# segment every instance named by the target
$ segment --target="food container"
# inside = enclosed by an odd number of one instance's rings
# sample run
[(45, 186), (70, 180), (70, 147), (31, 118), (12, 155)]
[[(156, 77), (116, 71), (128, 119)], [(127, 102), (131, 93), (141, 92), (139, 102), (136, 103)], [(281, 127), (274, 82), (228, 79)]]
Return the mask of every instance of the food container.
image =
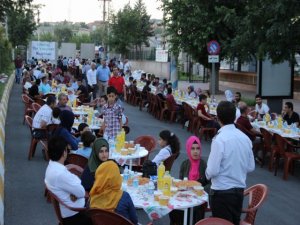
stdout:
[(154, 199), (155, 201), (159, 201), (159, 197), (163, 194), (162, 193), (161, 191), (154, 191)]
[(160, 195), (159, 198), (159, 204), (162, 206), (168, 206), (169, 200), (170, 198), (169, 197), (164, 195)]
[(204, 188), (201, 186), (194, 186), (193, 189), (195, 194), (196, 192), (197, 196), (202, 196), (204, 193)]
[(135, 152), (135, 148), (128, 148), (128, 154), (134, 154)]
[(125, 155), (123, 156), (128, 155), (128, 149), (124, 148), (122, 148), (121, 151), (121, 155)]

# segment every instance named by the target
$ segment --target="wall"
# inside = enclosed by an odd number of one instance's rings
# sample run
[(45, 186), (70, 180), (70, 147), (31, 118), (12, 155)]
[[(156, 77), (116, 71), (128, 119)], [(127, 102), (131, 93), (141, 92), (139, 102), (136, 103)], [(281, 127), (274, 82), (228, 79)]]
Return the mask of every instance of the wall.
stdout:
[(161, 78), (165, 78), (169, 80), (170, 80), (170, 62), (163, 63), (159, 62), (151, 61), (130, 61), (130, 63), (132, 67), (132, 71), (137, 70), (142, 70), (146, 72), (147, 73), (155, 74), (155, 75), (160, 77)]
[(8, 102), (10, 94), (10, 92), (14, 82), (14, 74), (12, 74), (9, 79), (4, 90), (0, 105), (0, 225), (4, 225), (4, 175), (5, 171), (4, 164), (5, 166), (4, 160), (4, 156), (5, 136), (5, 126), (7, 110), (8, 106)]

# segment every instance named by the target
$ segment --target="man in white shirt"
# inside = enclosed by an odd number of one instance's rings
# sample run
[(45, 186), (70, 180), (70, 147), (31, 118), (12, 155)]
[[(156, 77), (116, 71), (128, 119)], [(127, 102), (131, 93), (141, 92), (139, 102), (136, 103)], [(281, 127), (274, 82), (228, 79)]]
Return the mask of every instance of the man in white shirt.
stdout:
[(127, 58), (126, 60), (125, 58), (124, 63), (124, 74), (130, 76), (131, 74), (131, 66)]
[(93, 99), (95, 99), (97, 94), (98, 89), (97, 80), (97, 75), (96, 64), (94, 62), (91, 64), (91, 68), (87, 73), (87, 79), (89, 92), (93, 91)]
[(207, 165), (206, 174), (207, 179), (211, 179), (211, 189), (209, 201), (212, 212), (212, 216), (222, 218), (232, 222), (236, 225), (239, 225), (241, 212), (243, 203), (243, 193), (246, 186), (246, 177), (247, 173), (253, 171), (255, 167), (254, 157), (252, 150), (252, 143), (248, 137), (238, 129), (235, 127), (234, 123), (236, 111), (236, 106), (232, 103), (227, 101), (223, 101), (218, 104), (217, 111), (217, 116), (222, 127), (218, 132), (212, 142), (211, 149)]
[(32, 123), (33, 131), (33, 136), (36, 138), (41, 139), (46, 138), (46, 129), (47, 125), (52, 124), (52, 109), (55, 107), (56, 103), (56, 97), (54, 96), (49, 96), (47, 99), (46, 104), (43, 105), (38, 111), (35, 115), (33, 119), (33, 125)]
[(269, 108), (266, 104), (262, 102), (262, 98), (261, 96), (257, 94), (255, 97), (256, 102), (255, 109), (257, 115), (255, 116), (259, 119), (262, 119), (265, 114), (268, 113), (269, 113)]
[[(65, 205), (75, 208), (83, 208), (85, 204), (85, 189), (81, 184), (81, 180), (75, 175), (68, 171), (64, 164), (68, 154), (67, 149), (67, 143), (63, 137), (54, 137), (49, 140), (48, 147), (48, 152), (50, 160), (45, 174), (45, 183), (48, 189), (62, 201)], [(63, 225), (90, 225), (92, 224), (90, 220), (87, 215), (83, 212), (79, 212), (73, 211), (64, 206), (60, 204), (60, 209), (63, 220)]]

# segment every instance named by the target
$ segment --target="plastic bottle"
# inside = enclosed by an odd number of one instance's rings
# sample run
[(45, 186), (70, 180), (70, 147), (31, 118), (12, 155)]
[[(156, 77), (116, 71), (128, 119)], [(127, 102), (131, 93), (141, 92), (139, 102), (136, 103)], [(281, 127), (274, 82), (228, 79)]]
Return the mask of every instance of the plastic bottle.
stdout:
[(134, 188), (138, 188), (139, 184), (139, 181), (137, 176), (134, 176), (133, 180), (133, 184), (132, 182)]
[(169, 173), (169, 171), (166, 171), (164, 176), (163, 179), (163, 190), (162, 190), (164, 195), (167, 196), (171, 196), (171, 191), (172, 179)]
[(115, 140), (111, 138), (111, 140), (110, 138), (108, 142), (109, 144), (109, 153), (110, 157), (108, 158), (112, 158), (112, 155), (115, 150)]
[(163, 163), (164, 162), (161, 162), (157, 170), (157, 186), (158, 190), (162, 190), (163, 183), (162, 183), (165, 172), (165, 167)]
[(151, 181), (150, 181), (147, 188), (147, 191), (149, 195), (153, 196), (155, 187), (154, 183)]
[(123, 148), (125, 143), (126, 135), (125, 131), (123, 128), (120, 134), (121, 134), (121, 147)]
[(127, 182), (129, 178), (129, 171), (128, 166), (126, 166), (123, 173), (123, 182)]

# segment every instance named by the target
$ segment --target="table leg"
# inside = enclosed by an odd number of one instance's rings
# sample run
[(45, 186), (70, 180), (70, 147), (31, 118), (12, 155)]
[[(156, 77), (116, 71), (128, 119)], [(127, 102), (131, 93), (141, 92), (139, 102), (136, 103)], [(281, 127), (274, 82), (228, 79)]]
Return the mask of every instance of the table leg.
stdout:
[(184, 222), (183, 220), (184, 223), (182, 224), (187, 225), (188, 209), (187, 207), (185, 210), (184, 208)]
[(193, 208), (190, 208), (190, 225), (193, 225)]
[(129, 162), (129, 169), (131, 172), (132, 168), (132, 159), (130, 159)]

